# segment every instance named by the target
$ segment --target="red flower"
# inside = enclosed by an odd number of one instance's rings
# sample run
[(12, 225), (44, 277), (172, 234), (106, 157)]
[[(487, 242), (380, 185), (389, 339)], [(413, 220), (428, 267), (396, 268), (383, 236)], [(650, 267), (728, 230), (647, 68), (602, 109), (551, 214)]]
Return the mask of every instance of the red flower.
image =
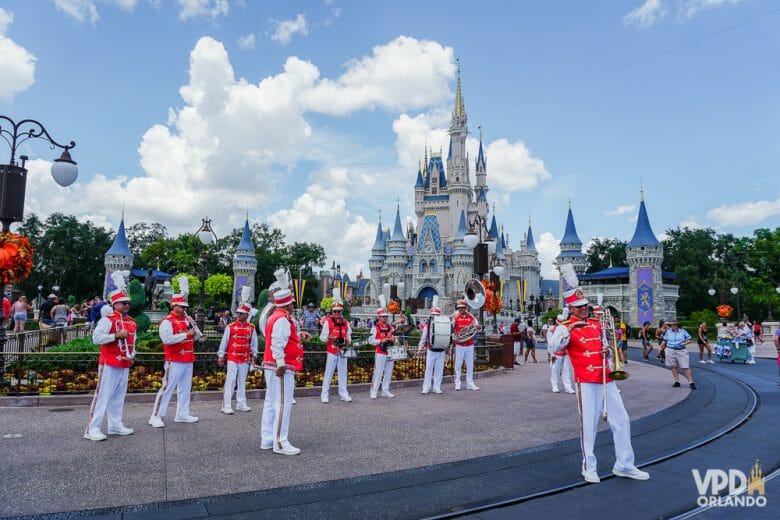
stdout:
[(0, 232), (0, 279), (3, 284), (16, 283), (20, 282), (25, 279), (29, 275), (32, 268), (32, 263), (33, 249), (29, 241), (26, 237), (13, 233), (4, 233)]

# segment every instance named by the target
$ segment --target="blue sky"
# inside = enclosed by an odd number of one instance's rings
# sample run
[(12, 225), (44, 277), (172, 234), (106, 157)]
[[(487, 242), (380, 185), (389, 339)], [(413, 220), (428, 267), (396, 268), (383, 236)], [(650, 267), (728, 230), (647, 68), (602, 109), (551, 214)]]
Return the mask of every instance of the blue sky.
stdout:
[(388, 226), (399, 198), (402, 217), (412, 216), (412, 188), (425, 144), (446, 151), (446, 133), (454, 98), (456, 59), (460, 59), (473, 158), (481, 125), (487, 152), (489, 199), (516, 249), (531, 216), (546, 276), (550, 276), (570, 196), (581, 240), (603, 237), (631, 238), (642, 180), (651, 221), (657, 234), (679, 225), (713, 227), (722, 232), (750, 234), (754, 228), (780, 225), (780, 139), (780, 69), (775, 65), (780, 49), (780, 8), (770, 0), (628, 0), (609, 2), (362, 2), (358, 1), (264, 2), (229, 0), (0, 0), (0, 112), (15, 119), (36, 118), (60, 141), (75, 140), (81, 176), (71, 188), (58, 188), (46, 172), (55, 153), (39, 142), (23, 149), (31, 158), (26, 209), (43, 215), (60, 210), (115, 228), (124, 202), (128, 226), (140, 220), (162, 222), (174, 233), (196, 229), (202, 216), (212, 216), (218, 235), (240, 225), (248, 208), (250, 220), (265, 220), (284, 230), (290, 240), (320, 241), (331, 258), (353, 272), (366, 267), (380, 209)]

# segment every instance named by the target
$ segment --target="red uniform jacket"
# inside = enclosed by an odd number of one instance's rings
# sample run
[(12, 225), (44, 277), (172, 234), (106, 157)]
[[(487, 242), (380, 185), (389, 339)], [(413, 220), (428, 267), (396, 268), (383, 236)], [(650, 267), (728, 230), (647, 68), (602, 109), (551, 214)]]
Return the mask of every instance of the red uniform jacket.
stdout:
[[(598, 321), (592, 319), (582, 320), (572, 317), (561, 325), (566, 326), (570, 333), (570, 339), (566, 349), (573, 367), (576, 383), (603, 383), (603, 371), (604, 359), (602, 355), (602, 347), (601, 328)], [(612, 381), (609, 377), (609, 367), (607, 364), (607, 382)]]
[(349, 325), (346, 319), (341, 318), (337, 324), (333, 317), (328, 317), (326, 320), (328, 324), (328, 341), (326, 345), (327, 352), (336, 355), (340, 354), (340, 348), (335, 345), (335, 340), (339, 338), (343, 339), (345, 343), (348, 336), (348, 331)]
[(251, 358), (251, 340), (254, 329), (254, 325), (248, 322), (242, 323), (235, 321), (228, 326), (230, 334), (226, 351), (226, 356), (228, 360), (237, 363), (247, 363)]
[(378, 354), (387, 354), (387, 348), (383, 350), (382, 343), (394, 340), (393, 329), (392, 325), (388, 323), (384, 323), (377, 321), (373, 328), (376, 332), (374, 338), (376, 342), (375, 351)]
[[(454, 333), (457, 334), (466, 327), (472, 324), (476, 324), (477, 320), (468, 312), (464, 314), (457, 313), (453, 319), (454, 329)], [(457, 346), (464, 346), (466, 347), (474, 345), (474, 337), (463, 343), (455, 342), (453, 343)]]
[(99, 360), (99, 364), (122, 368), (129, 368), (131, 365), (131, 357), (134, 353), (135, 337), (137, 325), (133, 318), (128, 316), (123, 317), (119, 312), (115, 312), (107, 317), (111, 323), (110, 335), (122, 330), (126, 330), (129, 334), (127, 338), (122, 340), (115, 340), (109, 343), (102, 344)]
[(286, 319), (290, 322), (291, 333), (284, 350), (285, 356), (285, 366), (289, 369), (299, 371), (303, 369), (303, 346), (299, 338), (295, 324), (289, 313), (282, 309), (276, 309), (267, 321), (265, 332), (265, 349), (262, 364), (264, 368), (277, 368), (277, 363), (273, 356), (271, 345), (273, 326), (280, 319)]
[[(195, 361), (194, 348), (194, 337), (191, 337), (181, 342), (173, 344), (164, 344), (164, 360), (167, 362), (187, 362), (192, 363)], [(163, 319), (168, 320), (172, 323), (173, 334), (185, 333), (189, 330), (190, 324), (186, 317), (180, 318), (172, 313)]]

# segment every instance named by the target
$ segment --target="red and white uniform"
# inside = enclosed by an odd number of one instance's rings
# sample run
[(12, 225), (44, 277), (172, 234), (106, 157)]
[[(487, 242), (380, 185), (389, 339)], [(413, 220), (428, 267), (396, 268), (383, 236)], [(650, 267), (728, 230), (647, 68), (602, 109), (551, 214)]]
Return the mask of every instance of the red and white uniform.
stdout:
[(246, 380), (251, 360), (258, 355), (258, 342), (257, 335), (254, 325), (248, 322), (235, 321), (226, 328), (220, 343), (217, 358), (222, 359), (227, 355), (227, 369), (223, 401), (223, 408), (231, 408), (233, 390), (236, 389), (237, 408), (242, 411), (247, 409), (245, 386), (246, 388)]
[[(90, 410), (88, 430), (93, 432), (100, 431), (104, 417), (108, 417), (108, 432), (124, 430), (122, 417), (128, 381), (129, 371), (135, 352), (135, 337), (137, 325), (132, 317), (124, 316), (117, 311), (110, 315), (99, 320), (93, 331), (92, 338), (93, 342), (101, 347), (99, 361), (97, 385)], [(115, 332), (125, 330), (130, 334), (126, 339), (119, 340), (115, 339)]]
[[(263, 360), (264, 373), (267, 386), (261, 422), (261, 447), (273, 447), (280, 450), (289, 445), (288, 435), (295, 383), (295, 372), (303, 369), (303, 345), (299, 337), (295, 321), (284, 308), (277, 308), (268, 319), (264, 333), (266, 339)], [(280, 365), (288, 368), (282, 376), (277, 376), (275, 371)]]
[(560, 392), (558, 384), (559, 378), (562, 379), (565, 393), (575, 393), (572, 384), (572, 367), (569, 358), (565, 349), (557, 351), (554, 351), (551, 346), (556, 329), (562, 325), (556, 324), (548, 326), (545, 338), (548, 345), (549, 351), (553, 351), (551, 358), (551, 378), (550, 380), (553, 392)]
[(162, 385), (157, 394), (152, 413), (152, 417), (162, 417), (166, 415), (169, 402), (175, 390), (177, 396), (176, 409), (176, 419), (190, 417), (190, 395), (192, 382), (193, 364), (195, 360), (194, 349), (195, 342), (201, 335), (188, 336), (191, 325), (186, 316), (180, 317), (172, 312), (160, 322), (159, 333), (164, 349), (165, 373), (162, 380)]
[(346, 400), (350, 398), (347, 387), (348, 363), (348, 359), (341, 356), (341, 350), (336, 344), (337, 340), (343, 340), (343, 344), (346, 346), (351, 344), (351, 338), (352, 330), (349, 321), (341, 317), (330, 316), (323, 321), (320, 338), (326, 345), (327, 357), (325, 371), (323, 378), (321, 396), (321, 400), (327, 402), (329, 395), (329, 389), (334, 372), (337, 372), (338, 385), (339, 395), (342, 400)]
[[(552, 347), (556, 353), (565, 349), (573, 366), (578, 396), (582, 437), (582, 471), (597, 471), (597, 463), (594, 451), (594, 446), (598, 422), (602, 415), (603, 401), (603, 376), (602, 368), (605, 361), (602, 355), (601, 329), (598, 321), (573, 317), (559, 325), (551, 337)], [(607, 420), (613, 435), (616, 457), (616, 465), (620, 470), (629, 471), (635, 469), (633, 449), (631, 445), (630, 421), (615, 383), (607, 376), (606, 394), (608, 411)]]
[(426, 353), (426, 367), (423, 382), (422, 393), (428, 393), (431, 389), (431, 381), (434, 393), (441, 393), (441, 384), (443, 377), (443, 371), (445, 359), (447, 354), (447, 350), (435, 351), (430, 350), (431, 346), (431, 336), (432, 318), (423, 323), (418, 348), (420, 352), (424, 349)]
[(378, 320), (371, 330), (368, 339), (369, 344), (375, 346), (375, 363), (370, 396), (375, 399), (381, 383), (382, 395), (392, 395), (389, 391), (394, 363), (393, 359), (388, 361), (386, 348), (383, 344), (394, 341), (394, 333), (392, 325)]
[[(455, 345), (455, 356), (454, 375), (455, 389), (460, 391), (461, 385), (461, 369), (464, 363), (466, 364), (466, 379), (467, 387), (471, 389), (477, 389), (473, 379), (474, 363), (474, 335), (472, 338), (464, 342), (452, 341)], [(477, 319), (467, 312), (463, 313), (458, 312), (453, 319), (454, 335), (456, 335), (465, 328), (471, 325), (479, 327), (479, 323)]]

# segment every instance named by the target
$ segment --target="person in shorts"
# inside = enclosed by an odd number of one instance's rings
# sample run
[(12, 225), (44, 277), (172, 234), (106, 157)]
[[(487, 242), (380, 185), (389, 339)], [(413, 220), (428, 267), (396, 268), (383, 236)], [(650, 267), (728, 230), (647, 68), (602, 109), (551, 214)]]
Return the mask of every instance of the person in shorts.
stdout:
[[(697, 341), (699, 349), (699, 363), (703, 364), (709, 362), (710, 364), (714, 363), (712, 360), (712, 350), (707, 340), (707, 336), (708, 326), (706, 322), (702, 322), (699, 327), (697, 334), (698, 336)], [(706, 349), (708, 357), (707, 361), (704, 358), (704, 350)]]
[(680, 387), (679, 374), (679, 370), (684, 370), (691, 389), (696, 389), (689, 363), (689, 356), (686, 348), (692, 339), (689, 333), (683, 329), (681, 329), (677, 320), (673, 320), (669, 322), (669, 330), (663, 335), (663, 339), (660, 349), (666, 353), (665, 362), (669, 368), (670, 366), (674, 380), (673, 387)]
[(640, 336), (642, 341), (643, 355), (643, 360), (649, 360), (649, 356), (653, 349), (653, 347), (650, 338), (650, 334), (649, 329), (651, 324), (648, 320), (642, 324), (642, 328), (640, 332)]

